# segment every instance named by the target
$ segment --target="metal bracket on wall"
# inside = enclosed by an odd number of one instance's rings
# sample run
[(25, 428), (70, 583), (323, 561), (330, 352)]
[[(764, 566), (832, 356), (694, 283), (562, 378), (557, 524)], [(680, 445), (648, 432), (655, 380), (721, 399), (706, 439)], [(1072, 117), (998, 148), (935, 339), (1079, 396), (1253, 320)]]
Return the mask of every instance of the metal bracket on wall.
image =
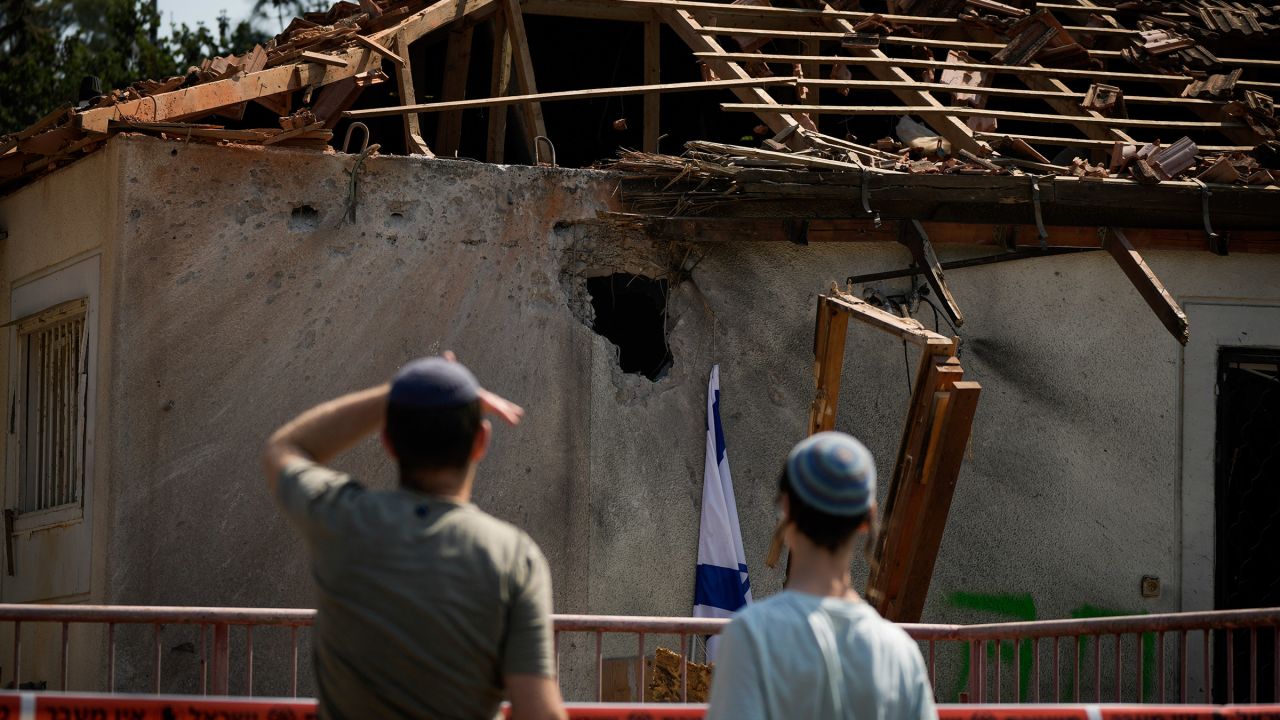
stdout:
[(1034, 216), (1040, 240), (1041, 249), (1045, 249), (1047, 246), (1046, 242), (1048, 235), (1043, 221), (1041, 203), (1040, 188), (1036, 177), (1032, 175), (1031, 180), (1032, 199), (1034, 210)]
[(879, 212), (872, 209), (870, 203), (870, 174), (864, 166), (861, 172), (861, 199), (864, 213), (873, 216), (873, 224), (876, 229), (881, 228), (882, 222)]
[(1216, 254), (1223, 256), (1228, 254), (1226, 236), (1218, 233), (1213, 230), (1210, 219), (1209, 202), (1212, 193), (1207, 184), (1196, 177), (1190, 180), (1201, 188), (1202, 212), (1202, 218), (1207, 240), (1210, 250)]

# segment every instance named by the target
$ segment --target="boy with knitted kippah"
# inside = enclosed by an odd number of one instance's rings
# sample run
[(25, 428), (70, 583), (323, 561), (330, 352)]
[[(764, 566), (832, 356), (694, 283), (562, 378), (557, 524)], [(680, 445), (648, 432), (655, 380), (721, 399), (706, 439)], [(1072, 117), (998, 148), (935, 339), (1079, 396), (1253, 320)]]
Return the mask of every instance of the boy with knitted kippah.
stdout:
[(860, 442), (843, 433), (823, 432), (801, 441), (790, 453), (780, 480), (781, 533), (790, 551), (789, 578), (784, 592), (747, 607), (722, 631), (707, 720), (743, 720), (792, 718), (882, 720), (936, 717), (928, 676), (918, 646), (902, 629), (884, 619), (853, 590), (850, 569), (857, 536), (874, 528), (876, 472), (871, 454)]

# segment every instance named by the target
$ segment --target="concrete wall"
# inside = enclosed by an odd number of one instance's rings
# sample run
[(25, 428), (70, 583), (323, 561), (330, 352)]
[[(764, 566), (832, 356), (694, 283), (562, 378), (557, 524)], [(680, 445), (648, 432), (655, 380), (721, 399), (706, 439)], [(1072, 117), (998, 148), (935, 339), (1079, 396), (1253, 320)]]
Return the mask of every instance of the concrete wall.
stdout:
[[(303, 548), (267, 499), (256, 463), (260, 442), (275, 426), (314, 402), (386, 379), (404, 360), (451, 347), (487, 385), (527, 406), (529, 419), (516, 429), (500, 429), (475, 497), (484, 509), (528, 528), (553, 564), (558, 612), (682, 615), (690, 611), (702, 480), (706, 381), (712, 364), (720, 363), (725, 431), (756, 598), (778, 591), (782, 574), (762, 567), (775, 518), (776, 476), (788, 448), (803, 435), (812, 391), (812, 330), (816, 294), (837, 277), (905, 266), (908, 253), (895, 245), (717, 244), (687, 251), (580, 222), (611, 206), (612, 181), (604, 174), (394, 157), (370, 159), (360, 176), (355, 223), (343, 223), (353, 157), (282, 149), (258, 150), (117, 138), (121, 192), (112, 341), (118, 349), (110, 378), (111, 420), (102, 441), (110, 447), (111, 513), (105, 600), (113, 603), (310, 606), (312, 593)], [(1179, 349), (1106, 254), (1087, 254), (955, 271), (951, 284), (967, 317), (961, 363), (985, 387), (924, 620), (971, 621), (1178, 610), (1179, 567), (1177, 414)], [(668, 308), (675, 365), (658, 383), (619, 371), (613, 345), (589, 330), (584, 277), (616, 271), (676, 276), (696, 263), (691, 278), (672, 287)], [(838, 426), (864, 439), (889, 478), (916, 357), (891, 336), (855, 326), (849, 340)], [(1280, 257), (1148, 252), (1148, 261), (1176, 295), (1276, 298)], [(390, 485), (394, 471), (371, 440), (337, 463), (375, 485)], [(196, 638), (176, 631), (165, 637), (165, 663), (179, 674), (194, 669)], [(1140, 598), (1139, 579), (1146, 574), (1162, 578), (1161, 598)], [(585, 635), (564, 648), (580, 658), (595, 642)], [(260, 670), (257, 692), (282, 690)], [(146, 682), (148, 668), (126, 668), (129, 681)], [(942, 246), (944, 261), (975, 250)], [(620, 641), (607, 654), (635, 653)]]

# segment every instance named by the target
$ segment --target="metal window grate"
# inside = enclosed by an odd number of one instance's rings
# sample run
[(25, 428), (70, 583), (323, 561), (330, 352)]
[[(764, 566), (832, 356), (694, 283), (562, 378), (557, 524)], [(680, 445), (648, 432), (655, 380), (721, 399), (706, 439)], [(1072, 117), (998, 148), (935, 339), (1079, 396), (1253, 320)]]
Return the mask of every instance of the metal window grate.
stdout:
[(84, 452), (87, 303), (84, 298), (56, 306), (17, 322), (23, 379), (21, 452), (18, 511), (26, 513), (72, 505), (80, 501), (84, 474)]

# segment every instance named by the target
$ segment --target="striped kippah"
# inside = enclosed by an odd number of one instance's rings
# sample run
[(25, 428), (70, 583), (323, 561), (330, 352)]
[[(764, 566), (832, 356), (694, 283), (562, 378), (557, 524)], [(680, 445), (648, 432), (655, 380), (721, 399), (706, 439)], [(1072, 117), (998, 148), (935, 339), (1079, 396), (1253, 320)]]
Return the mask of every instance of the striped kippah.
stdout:
[(849, 435), (837, 432), (821, 432), (807, 438), (794, 447), (787, 460), (787, 473), (791, 489), (807, 504), (817, 510), (833, 516), (854, 517), (865, 514), (874, 502), (876, 479), (876, 470), (872, 456), (865, 446)]

